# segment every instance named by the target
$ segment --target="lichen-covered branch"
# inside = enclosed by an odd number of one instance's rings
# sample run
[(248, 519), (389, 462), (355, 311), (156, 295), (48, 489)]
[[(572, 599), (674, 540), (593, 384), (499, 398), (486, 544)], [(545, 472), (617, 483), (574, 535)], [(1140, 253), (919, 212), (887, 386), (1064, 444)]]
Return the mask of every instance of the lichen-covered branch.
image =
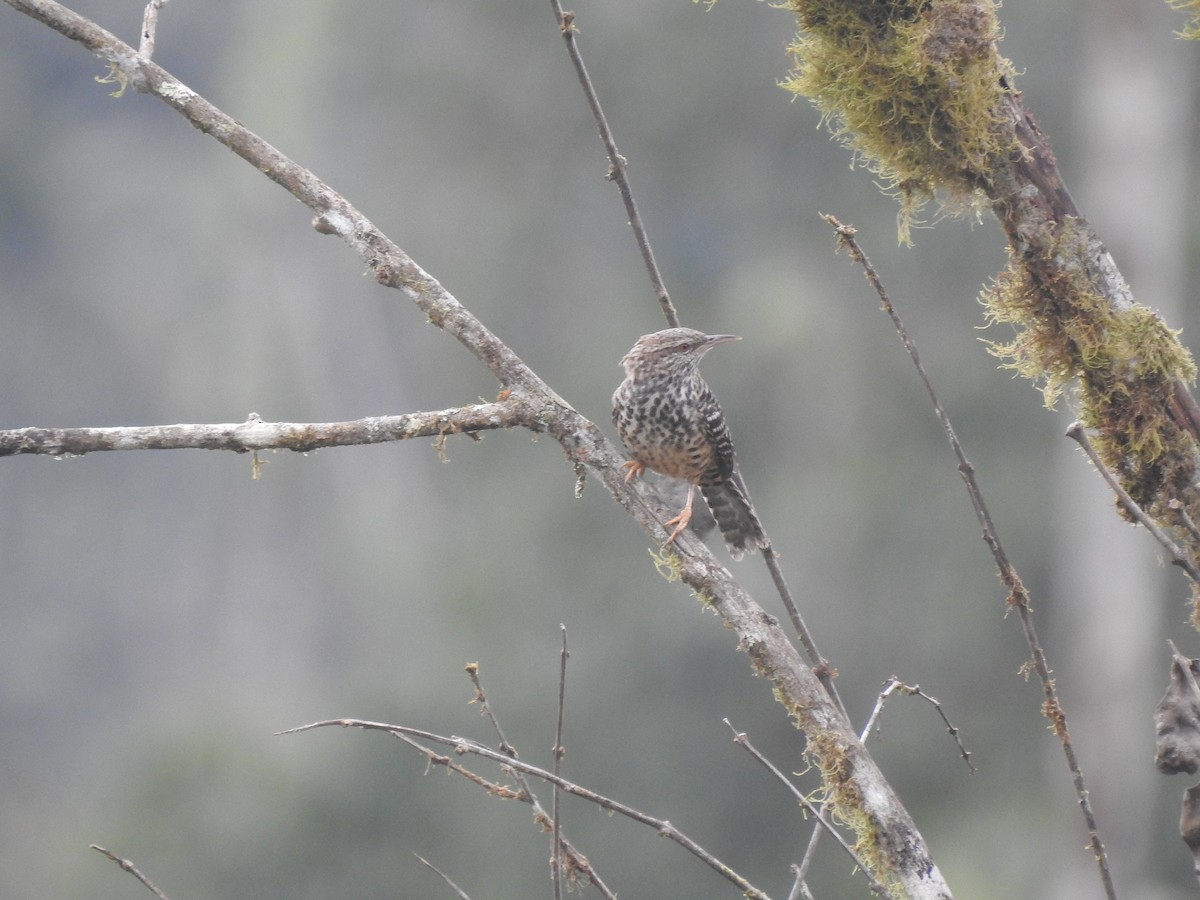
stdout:
[(1013, 67), (998, 51), (1000, 28), (993, 0), (789, 0), (803, 32), (792, 47), (796, 67), (786, 87), (813, 100), (835, 133), (900, 196), (905, 223), (935, 196), (948, 209), (992, 209), (1007, 237), (1011, 261), (983, 297), (989, 321), (1012, 326), (1016, 337), (991, 348), (1007, 364), (1039, 386), (1050, 404), (1068, 387), (1075, 389), (1080, 415), (1106, 465), (1115, 472), (1133, 499), (1175, 537), (1193, 559), (1200, 559), (1200, 540), (1182, 524), (1200, 514), (1200, 492), (1196, 487), (1200, 411), (1187, 389), (1197, 374), (1191, 355), (1154, 311), (1136, 304), (1112, 257), (1072, 201), (1048, 143), (1015, 88)]
[(294, 423), (266, 422), (252, 412), (245, 422), (84, 428), (46, 428), (30, 427), (0, 432), (0, 457), (23, 454), (76, 456), (99, 451), (201, 449), (240, 452), (274, 449), (306, 452), (325, 447), (372, 444), (424, 437), (438, 437), (520, 426), (540, 430), (536, 420), (526, 415), (527, 408), (510, 397), (503, 401), (460, 408), (392, 416), (375, 416), (347, 422), (321, 423)]

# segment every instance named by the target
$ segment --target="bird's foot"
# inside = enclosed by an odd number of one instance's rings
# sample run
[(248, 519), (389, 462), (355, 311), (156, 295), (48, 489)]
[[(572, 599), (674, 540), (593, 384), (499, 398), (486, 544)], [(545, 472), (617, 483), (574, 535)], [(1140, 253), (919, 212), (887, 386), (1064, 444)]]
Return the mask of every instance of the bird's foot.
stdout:
[(629, 460), (622, 465), (628, 470), (624, 479), (627, 483), (637, 477), (641, 477), (648, 466), (636, 460)]
[(676, 526), (659, 549), (663, 549), (674, 542), (680, 534), (686, 530), (690, 522), (693, 510), (691, 505), (687, 505), (678, 515), (664, 523), (667, 526), (675, 525)]

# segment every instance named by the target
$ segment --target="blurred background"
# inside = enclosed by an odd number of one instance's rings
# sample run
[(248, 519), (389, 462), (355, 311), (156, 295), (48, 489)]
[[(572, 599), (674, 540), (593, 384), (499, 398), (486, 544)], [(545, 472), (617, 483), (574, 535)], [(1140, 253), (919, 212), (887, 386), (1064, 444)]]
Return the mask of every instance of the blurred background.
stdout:
[[(382, 735), (332, 730), (282, 737), (272, 733), (322, 718), (359, 716), (493, 741), (462, 668), (476, 660), (508, 737), (531, 763), (551, 765), (561, 622), (570, 634), (565, 775), (673, 823), (774, 896), (785, 897), (811, 828), (781, 789), (731, 741), (726, 716), (785, 771), (802, 769), (804, 743), (716, 618), (653, 570), (646, 537), (595, 483), (575, 500), (572, 473), (553, 441), (518, 431), (450, 439), (442, 462), (431, 441), (270, 456), (257, 482), (246, 456), (188, 451), (0, 461), (0, 896), (123, 899), (145, 890), (87, 846), (96, 842), (134, 860), (170, 897), (449, 897), (449, 892), (412, 854), (424, 855), (475, 898), (549, 897), (548, 844), (524, 806), (491, 799)], [(1146, 534), (1117, 520), (1105, 487), (1062, 433), (1074, 416), (1067, 400), (1054, 412), (987, 354), (978, 293), (1006, 259), (995, 222), (931, 218), (910, 249), (896, 245), (896, 206), (822, 129), (815, 109), (781, 91), (794, 19), (767, 4), (576, 0), (580, 44), (619, 141), (662, 269), (685, 325), (745, 337), (707, 357), (704, 368), (730, 419), (749, 488), (851, 713), (862, 723), (891, 674), (940, 698), (980, 771), (971, 777), (936, 714), (919, 700), (892, 700), (872, 749), (916, 819), (956, 897), (1093, 898), (1101, 892), (1059, 746), (1040, 717), (1041, 689), (1019, 673), (1027, 655), (944, 438), (900, 344), (858, 269), (836, 254), (822, 211), (855, 225), (917, 343), (980, 479), (1005, 546), (1028, 584), (1122, 896), (1167, 900), (1196, 896), (1190, 858), (1176, 831), (1182, 780), (1154, 773), (1151, 713), (1167, 682), (1167, 637), (1197, 657), (1183, 583)], [(95, 83), (105, 68), (79, 46), (5, 6), (0, 13), (0, 428), (268, 420), (329, 421), (469, 404), (499, 389), (487, 370), (393, 291), (381, 290), (343, 243), (312, 231), (308, 210), (158, 101)], [(343, 193), (579, 409), (606, 429), (621, 357), (638, 336), (663, 326), (548, 2), (176, 1), (162, 10), (155, 61)], [(1063, 0), (1001, 9), (1005, 52), (1073, 192), (1134, 288), (1194, 345), (1196, 79), (1200, 48), (1174, 37), (1186, 21), (1163, 4)], [(578, 802), (565, 803), (565, 830), (622, 898), (733, 896), (730, 886), (674, 845)], [(847, 859), (826, 842), (811, 879), (818, 897), (868, 896)], [(90, 0), (73, 7), (135, 45), (143, 3)], [(729, 565), (768, 610), (781, 614), (759, 557)]]

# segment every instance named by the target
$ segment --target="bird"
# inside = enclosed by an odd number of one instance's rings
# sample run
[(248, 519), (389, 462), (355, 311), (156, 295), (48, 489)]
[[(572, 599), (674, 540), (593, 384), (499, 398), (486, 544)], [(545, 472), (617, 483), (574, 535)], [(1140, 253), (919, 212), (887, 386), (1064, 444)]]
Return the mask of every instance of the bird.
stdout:
[(687, 528), (692, 516), (695, 489), (699, 488), (722, 533), (731, 556), (739, 561), (747, 551), (769, 547), (767, 537), (742, 483), (738, 470), (732, 437), (720, 405), (698, 370), (698, 363), (707, 352), (719, 344), (740, 340), (737, 335), (709, 335), (693, 329), (676, 327), (641, 336), (621, 362), (627, 375), (613, 394), (613, 423), (631, 458), (625, 464), (627, 482), (649, 470), (688, 482), (686, 503), (678, 515), (664, 523), (675, 528), (662, 546), (670, 545)]

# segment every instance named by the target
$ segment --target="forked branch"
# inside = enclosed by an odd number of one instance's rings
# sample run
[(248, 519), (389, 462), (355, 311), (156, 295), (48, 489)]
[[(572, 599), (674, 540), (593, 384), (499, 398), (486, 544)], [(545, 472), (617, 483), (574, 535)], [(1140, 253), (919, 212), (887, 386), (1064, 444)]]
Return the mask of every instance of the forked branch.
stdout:
[[(314, 228), (321, 234), (337, 235), (359, 256), (379, 284), (401, 291), (429, 321), (456, 339), (491, 371), (513, 404), (520, 405), (528, 419), (558, 441), (576, 474), (590, 471), (659, 544), (667, 537), (655, 490), (624, 483), (623, 458), (597, 427), (566, 402), (460, 302), (340, 194), (150, 60), (102, 28), (52, 0), (4, 0), (10, 5), (86, 47), (109, 65), (108, 81), (118, 84), (117, 94), (129, 89), (161, 99), (193, 126), (233, 151), (312, 210)], [(745, 591), (699, 541), (686, 534), (679, 538), (668, 561), (672, 574), (701, 596), (735, 633), (757, 672), (770, 682), (777, 697), (808, 738), (808, 749), (826, 780), (826, 791), (838, 814), (855, 823), (863, 857), (875, 877), (896, 893), (913, 898), (948, 898), (951, 894), (910, 816), (851, 728), (850, 724), (775, 621)]]
[[(386, 732), (409, 743), (424, 753), (432, 765), (443, 765), (481, 785), (491, 783), (451, 760), (449, 756), (438, 754), (420, 742), (450, 746), (456, 756), (469, 754), (498, 763), (513, 771), (540, 779), (562, 791), (579, 797), (600, 807), (655, 829), (659, 835), (668, 838), (694, 855), (753, 900), (771, 900), (768, 896), (666, 820), (658, 819), (626, 804), (573, 783), (551, 772), (529, 764), (510, 755), (462, 737), (441, 735), (407, 726), (352, 719), (318, 721), (281, 732), (284, 736), (323, 727), (338, 726)], [(492, 794), (510, 799), (528, 799), (525, 791), (500, 791), (493, 789)]]

